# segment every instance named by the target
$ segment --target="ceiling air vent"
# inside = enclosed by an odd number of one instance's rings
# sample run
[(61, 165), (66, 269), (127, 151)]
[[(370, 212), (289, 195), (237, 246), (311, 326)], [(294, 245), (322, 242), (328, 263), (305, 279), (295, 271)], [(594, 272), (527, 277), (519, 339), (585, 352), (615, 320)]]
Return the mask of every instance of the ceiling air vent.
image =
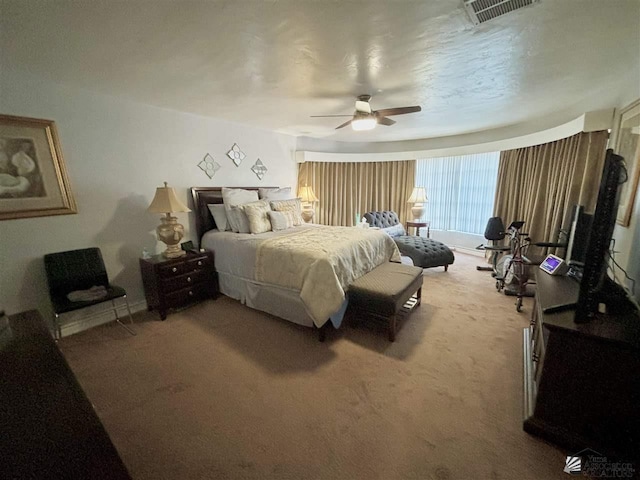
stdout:
[(463, 0), (464, 6), (472, 22), (476, 25), (489, 21), (503, 15), (539, 2), (539, 0)]

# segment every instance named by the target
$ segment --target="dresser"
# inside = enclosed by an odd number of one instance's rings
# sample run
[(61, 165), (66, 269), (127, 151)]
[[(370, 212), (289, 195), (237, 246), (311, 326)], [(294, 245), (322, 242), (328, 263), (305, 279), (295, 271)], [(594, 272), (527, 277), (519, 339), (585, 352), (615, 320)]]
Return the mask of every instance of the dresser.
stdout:
[(44, 320), (35, 309), (0, 319), (0, 459), (0, 478), (15, 479), (62, 479), (125, 480), (131, 478), (119, 454), (91, 404), (54, 340)]
[(157, 309), (162, 321), (166, 319), (167, 314), (170, 309), (183, 307), (195, 302), (210, 298), (215, 298), (219, 292), (217, 273), (214, 267), (214, 254), (210, 251), (199, 252), (191, 251), (184, 256), (173, 259), (168, 259), (159, 254), (146, 259), (140, 258), (140, 266), (147, 304), (149, 310)]
[(550, 307), (577, 300), (580, 285), (569, 277), (552, 276), (540, 271), (536, 275), (536, 296), (530, 327), (524, 330), (524, 430), (542, 437), (567, 449), (570, 453), (589, 448), (624, 461), (638, 461), (640, 454), (640, 351), (640, 317), (636, 314), (614, 315), (598, 314), (591, 322), (575, 324), (575, 309), (565, 309), (554, 313), (544, 312)]

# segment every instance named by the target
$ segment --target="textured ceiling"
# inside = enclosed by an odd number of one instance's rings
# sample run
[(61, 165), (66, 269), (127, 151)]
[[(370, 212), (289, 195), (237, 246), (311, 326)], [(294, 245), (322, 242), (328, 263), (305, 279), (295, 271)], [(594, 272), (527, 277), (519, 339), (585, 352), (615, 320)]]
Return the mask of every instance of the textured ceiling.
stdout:
[[(176, 110), (209, 116), (299, 136), (320, 137), (338, 141), (392, 141), (447, 136), (507, 126), (567, 110), (582, 112), (615, 106), (623, 77), (640, 85), (640, 0), (547, 0), (476, 27), (472, 24), (462, 7), (462, 0), (272, 1), (68, 1), (0, 0), (1, 63), (60, 83)], [(345, 118), (310, 118), (310, 115), (351, 114), (358, 94), (371, 94), (373, 109), (412, 105), (422, 105), (421, 113), (393, 117), (398, 124), (366, 132), (354, 132), (349, 128), (334, 130)]]

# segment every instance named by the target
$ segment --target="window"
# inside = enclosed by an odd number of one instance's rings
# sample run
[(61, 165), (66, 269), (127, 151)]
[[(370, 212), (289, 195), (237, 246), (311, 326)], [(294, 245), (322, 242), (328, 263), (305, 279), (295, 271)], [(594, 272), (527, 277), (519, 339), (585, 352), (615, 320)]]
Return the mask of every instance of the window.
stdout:
[(488, 219), (492, 216), (498, 169), (500, 152), (469, 155), (421, 159), (417, 160), (415, 185), (425, 187), (428, 200), (422, 220), (429, 221), (431, 229), (454, 231), (483, 235)]

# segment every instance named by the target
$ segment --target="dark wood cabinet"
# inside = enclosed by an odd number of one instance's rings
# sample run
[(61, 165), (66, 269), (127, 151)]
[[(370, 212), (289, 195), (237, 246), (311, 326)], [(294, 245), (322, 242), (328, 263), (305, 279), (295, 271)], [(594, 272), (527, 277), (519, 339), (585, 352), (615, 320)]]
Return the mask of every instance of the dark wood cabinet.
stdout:
[(540, 271), (537, 275), (536, 297), (530, 327), (524, 330), (524, 430), (542, 437), (565, 448), (571, 453), (587, 448), (627, 461), (639, 461), (640, 451), (640, 317), (636, 314), (614, 316), (601, 314), (588, 323), (574, 323), (575, 310), (570, 309), (553, 313), (544, 313), (550, 307), (562, 303), (563, 299), (577, 299), (579, 284), (567, 277), (552, 276)]
[(157, 309), (162, 320), (165, 320), (169, 309), (182, 307), (194, 302), (215, 297), (218, 293), (218, 281), (214, 266), (214, 254), (210, 251), (203, 252), (188, 252), (184, 256), (174, 259), (168, 259), (159, 254), (148, 259), (140, 258), (140, 266), (146, 299), (149, 310)]
[(41, 315), (35, 309), (7, 317), (0, 317), (0, 433), (0, 479), (79, 479), (108, 480), (131, 479), (128, 471), (93, 407), (59, 349)]

